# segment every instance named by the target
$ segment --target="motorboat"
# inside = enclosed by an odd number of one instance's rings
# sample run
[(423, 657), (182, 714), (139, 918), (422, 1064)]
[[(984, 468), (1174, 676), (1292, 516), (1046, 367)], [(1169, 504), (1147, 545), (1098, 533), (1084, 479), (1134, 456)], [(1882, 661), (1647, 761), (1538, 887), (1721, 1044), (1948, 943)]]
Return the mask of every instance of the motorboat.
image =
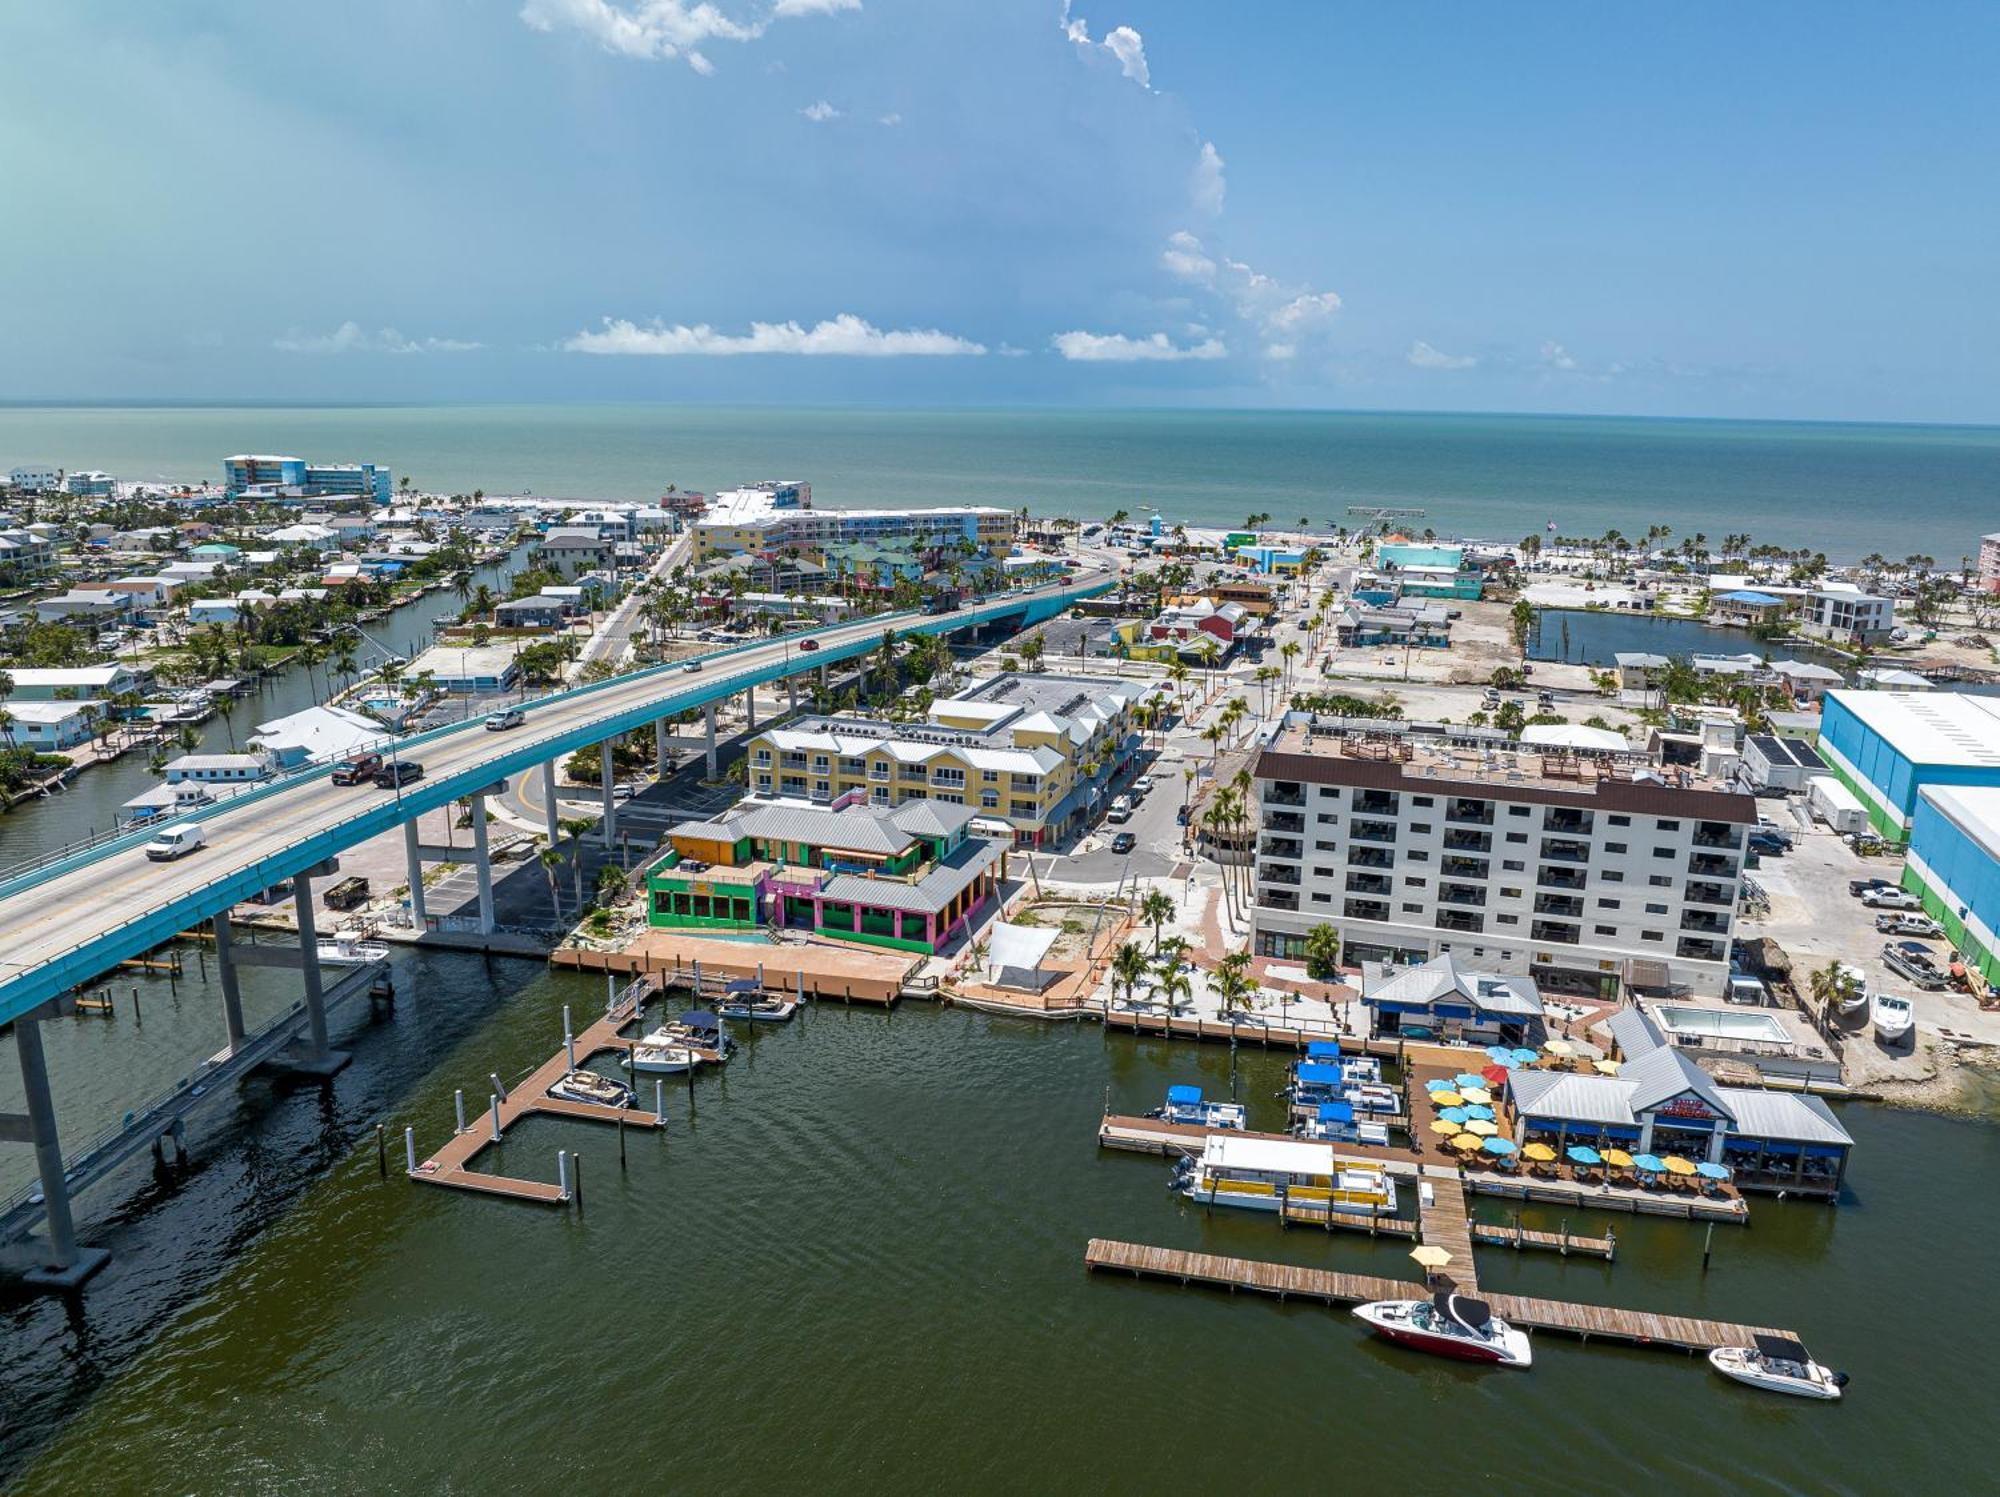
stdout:
[(792, 1018), (798, 1009), (797, 999), (774, 995), (759, 995), (752, 986), (742, 991), (733, 991), (717, 1003), (716, 1012), (724, 1019), (742, 1021), (771, 1022), (783, 1022)]
[(1750, 1386), (1798, 1397), (1828, 1401), (1839, 1400), (1850, 1377), (1812, 1361), (1803, 1345), (1793, 1338), (1757, 1333), (1751, 1347), (1725, 1346), (1713, 1348), (1707, 1356), (1712, 1367), (1722, 1375)]
[(1914, 1020), (1913, 1007), (1909, 999), (1877, 991), (1871, 998), (1871, 1011), (1874, 1031), (1879, 1042), (1892, 1047), (1900, 1044), (1909, 1036)]
[(1356, 1118), (1356, 1105), (1347, 1101), (1321, 1103), (1311, 1115), (1296, 1125), (1294, 1131), (1307, 1140), (1330, 1142), (1355, 1142), (1382, 1147), (1389, 1146), (1388, 1128), (1384, 1123)]
[(630, 1108), (636, 1100), (635, 1091), (624, 1082), (588, 1070), (571, 1070), (548, 1087), (549, 1095), (563, 1100), (619, 1108)]
[(1381, 1337), (1396, 1344), (1452, 1359), (1491, 1364), (1525, 1370), (1532, 1365), (1532, 1353), (1528, 1335), (1494, 1316), (1487, 1302), (1440, 1290), (1429, 1299), (1375, 1301), (1356, 1306), (1352, 1313)]
[(1283, 1214), (1290, 1208), (1364, 1216), (1394, 1215), (1397, 1200), (1395, 1180), (1377, 1163), (1339, 1160), (1330, 1143), (1272, 1139), (1220, 1132), (1208, 1135), (1200, 1156), (1181, 1160), (1171, 1180), (1172, 1188), (1199, 1204), (1232, 1206)]
[(642, 1036), (631, 1049), (632, 1067), (636, 1071), (660, 1075), (684, 1074), (699, 1065), (703, 1058), (702, 1053), (684, 1042), (681, 1036), (671, 1028), (663, 1027)]
[(1305, 1062), (1337, 1066), (1345, 1082), (1379, 1084), (1383, 1079), (1383, 1062), (1378, 1056), (1344, 1054), (1338, 1041), (1314, 1040), (1307, 1043)]
[(1247, 1128), (1247, 1110), (1243, 1104), (1205, 1099), (1199, 1087), (1184, 1084), (1169, 1086), (1164, 1105), (1149, 1112), (1147, 1116), (1175, 1124), (1230, 1130), (1243, 1130)]
[(1844, 963), (1837, 966), (1841, 995), (1838, 1007), (1839, 1018), (1850, 1023), (1857, 1023), (1869, 1012), (1870, 998), (1865, 972), (1859, 967)]
[(390, 954), (388, 946), (384, 943), (342, 936), (319, 939), (316, 946), (316, 959), (320, 966), (352, 966), (388, 960)]
[(722, 1029), (722, 1017), (712, 1010), (685, 1011), (679, 1019), (663, 1027), (662, 1033), (668, 1036), (668, 1042), (688, 1046), (707, 1053), (703, 1059), (726, 1060), (736, 1047), (735, 1041)]

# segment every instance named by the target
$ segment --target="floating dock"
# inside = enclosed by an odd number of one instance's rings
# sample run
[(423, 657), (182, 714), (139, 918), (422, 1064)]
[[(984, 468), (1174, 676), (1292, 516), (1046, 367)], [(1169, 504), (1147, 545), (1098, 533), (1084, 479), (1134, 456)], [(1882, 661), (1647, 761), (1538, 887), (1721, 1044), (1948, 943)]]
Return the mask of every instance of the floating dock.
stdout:
[[(1414, 1282), (1340, 1273), (1299, 1266), (1174, 1250), (1114, 1240), (1092, 1239), (1085, 1250), (1085, 1268), (1199, 1285), (1342, 1305), (1422, 1296), (1424, 1290)], [(1749, 1346), (1758, 1334), (1798, 1339), (1796, 1331), (1503, 1294), (1483, 1294), (1495, 1313), (1520, 1330), (1551, 1332), (1630, 1345), (1702, 1353), (1723, 1345)]]
[[(640, 1129), (664, 1129), (666, 1120), (658, 1113), (569, 1100), (549, 1095), (549, 1088), (571, 1071), (567, 1046), (460, 1130), (437, 1151), (407, 1172), (413, 1181), (541, 1204), (564, 1205), (572, 1199), (569, 1182), (551, 1183), (472, 1170), (469, 1165), (485, 1149), (502, 1141), (508, 1127), (531, 1115), (553, 1116)], [(610, 1051), (626, 1051), (635, 1043), (618, 1032), (640, 1017), (645, 990), (637, 984), (599, 1019), (573, 1038), (573, 1046), (578, 1070), (593, 1056)], [(721, 1059), (710, 1052), (694, 1051), (702, 1059)]]

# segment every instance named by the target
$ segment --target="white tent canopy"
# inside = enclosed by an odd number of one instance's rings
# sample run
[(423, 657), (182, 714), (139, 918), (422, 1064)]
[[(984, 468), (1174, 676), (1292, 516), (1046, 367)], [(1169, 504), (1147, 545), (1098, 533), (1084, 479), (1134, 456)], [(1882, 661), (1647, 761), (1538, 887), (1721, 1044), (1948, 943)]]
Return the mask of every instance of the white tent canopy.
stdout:
[(1563, 724), (1530, 724), (1522, 729), (1520, 740), (1523, 744), (1541, 747), (1556, 747), (1602, 751), (1626, 751), (1631, 747), (1623, 735), (1611, 730), (1567, 723)]
[(1037, 975), (1040, 963), (1055, 943), (1059, 933), (1055, 928), (1030, 927), (996, 921), (990, 928), (985, 964), (987, 982), (997, 986), (1016, 986), (1039, 990), (1041, 983)]

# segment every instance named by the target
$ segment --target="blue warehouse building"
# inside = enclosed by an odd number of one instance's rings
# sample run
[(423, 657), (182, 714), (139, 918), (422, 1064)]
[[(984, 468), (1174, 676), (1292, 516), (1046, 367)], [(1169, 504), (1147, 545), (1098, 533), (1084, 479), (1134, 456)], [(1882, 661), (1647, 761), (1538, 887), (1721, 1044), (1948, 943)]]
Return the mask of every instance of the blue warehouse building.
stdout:
[(1903, 883), (1922, 899), (1925, 910), (1938, 920), (1969, 967), (1976, 967), (1989, 983), (2000, 983), (2000, 787), (1931, 786), (1923, 789), (1918, 798)]
[(1818, 747), (1822, 759), (1866, 807), (1872, 826), (1886, 838), (1898, 842), (1909, 839), (1921, 792), (1927, 786), (2000, 786), (2000, 698), (1936, 692), (1923, 694), (1834, 690), (1825, 697)]

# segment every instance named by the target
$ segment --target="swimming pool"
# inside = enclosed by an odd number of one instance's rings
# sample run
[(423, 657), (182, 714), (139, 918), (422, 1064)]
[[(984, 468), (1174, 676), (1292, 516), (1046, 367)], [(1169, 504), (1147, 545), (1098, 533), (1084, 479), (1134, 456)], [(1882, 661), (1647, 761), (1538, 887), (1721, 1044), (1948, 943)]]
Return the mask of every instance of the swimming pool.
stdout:
[(1752, 1040), (1777, 1044), (1789, 1044), (1792, 1037), (1782, 1024), (1768, 1014), (1752, 1011), (1732, 1011), (1674, 1005), (1658, 1005), (1654, 1011), (1660, 1023), (1674, 1035)]

